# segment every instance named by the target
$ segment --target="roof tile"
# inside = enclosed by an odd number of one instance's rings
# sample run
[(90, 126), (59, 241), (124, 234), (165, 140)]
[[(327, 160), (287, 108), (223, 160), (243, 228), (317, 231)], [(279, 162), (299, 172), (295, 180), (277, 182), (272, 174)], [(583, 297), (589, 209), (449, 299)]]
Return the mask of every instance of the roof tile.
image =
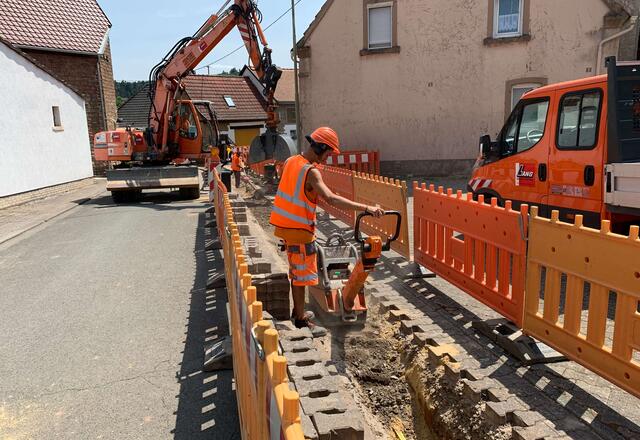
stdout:
[(32, 0), (26, 1), (0, 0), (0, 35), (16, 46), (25, 46), (68, 51), (99, 53), (106, 34), (111, 25), (106, 15), (95, 0)]

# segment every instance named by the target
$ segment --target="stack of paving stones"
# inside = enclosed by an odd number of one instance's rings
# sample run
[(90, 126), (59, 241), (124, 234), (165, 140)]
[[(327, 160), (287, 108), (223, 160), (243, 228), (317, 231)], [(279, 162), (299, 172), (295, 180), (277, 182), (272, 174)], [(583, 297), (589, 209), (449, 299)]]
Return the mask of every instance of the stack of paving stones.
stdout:
[(433, 300), (433, 295), (427, 296), (415, 289), (410, 289), (404, 284), (397, 283), (397, 277), (393, 276), (372, 283), (369, 299), (371, 305), (378, 305), (389, 321), (400, 323), (400, 332), (412, 338), (413, 344), (428, 350), (428, 368), (433, 369), (443, 365), (445, 373), (442, 385), (449, 388), (451, 392), (462, 387), (461, 403), (472, 406), (484, 401), (485, 405), (484, 418), (490, 425), (497, 427), (507, 424), (512, 427), (512, 439), (535, 440), (545, 438), (608, 439), (639, 438), (640, 432), (633, 431), (633, 424), (627, 421), (631, 428), (594, 423), (589, 423), (572, 413), (561, 390), (557, 392), (558, 396), (550, 396), (543, 390), (548, 384), (544, 382), (533, 384), (524, 378), (531, 367), (520, 367), (518, 363), (482, 336), (477, 335), (470, 326), (464, 326), (455, 319), (461, 320), (461, 315), (454, 315), (450, 319), (430, 318), (443, 313), (435, 309), (442, 306)]
[(349, 382), (348, 378), (340, 375), (334, 365), (330, 362), (323, 361), (320, 352), (315, 348), (313, 338), (308, 328), (300, 329), (293, 327), (290, 321), (277, 322), (280, 343), (283, 353), (287, 360), (289, 377), (300, 396), (302, 411), (301, 417), (305, 439), (316, 440), (343, 439), (348, 440), (364, 440), (364, 434), (363, 415), (351, 395), (347, 391)]

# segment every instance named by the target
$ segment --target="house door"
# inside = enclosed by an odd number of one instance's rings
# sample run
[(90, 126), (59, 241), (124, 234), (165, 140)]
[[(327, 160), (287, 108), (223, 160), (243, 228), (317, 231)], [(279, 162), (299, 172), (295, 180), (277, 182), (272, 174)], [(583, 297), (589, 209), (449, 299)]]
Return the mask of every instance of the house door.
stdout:
[(260, 132), (260, 125), (255, 127), (250, 127), (234, 128), (235, 140), (235, 144), (238, 146), (250, 146), (252, 141), (255, 137), (259, 136)]

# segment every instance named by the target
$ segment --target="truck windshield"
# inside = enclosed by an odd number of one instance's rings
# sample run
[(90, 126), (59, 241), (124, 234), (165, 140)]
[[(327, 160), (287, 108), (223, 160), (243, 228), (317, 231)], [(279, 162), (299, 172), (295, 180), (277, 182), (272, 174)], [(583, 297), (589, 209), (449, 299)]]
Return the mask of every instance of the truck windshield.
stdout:
[(528, 102), (520, 103), (513, 112), (503, 130), (503, 135), (501, 144), (502, 148), (502, 155), (505, 156), (525, 151), (533, 147), (541, 140), (544, 135), (549, 101), (546, 99), (527, 103)]

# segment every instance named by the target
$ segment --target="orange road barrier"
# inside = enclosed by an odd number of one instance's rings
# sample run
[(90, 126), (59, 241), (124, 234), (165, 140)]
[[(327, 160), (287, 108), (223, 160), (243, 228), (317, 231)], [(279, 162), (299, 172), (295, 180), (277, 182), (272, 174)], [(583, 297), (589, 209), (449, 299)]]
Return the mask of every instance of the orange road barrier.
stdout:
[[(409, 232), (408, 195), (406, 182), (364, 173), (356, 173), (353, 178), (355, 201), (361, 203), (372, 206), (378, 205), (385, 210), (397, 211), (401, 213), (401, 223), (400, 236), (390, 246), (409, 261), (412, 260), (410, 251)], [(363, 218), (360, 229), (368, 235), (379, 235), (385, 237), (391, 237), (395, 234), (396, 218), (392, 216), (385, 216), (380, 218), (368, 217)]]
[(218, 175), (214, 170), (216, 216), (221, 227), (220, 239), (222, 243), (228, 292), (233, 353), (234, 374), (242, 438), (249, 440), (304, 440), (304, 435), (302, 429), (300, 415), (300, 403), (298, 393), (290, 390), (286, 370), (286, 359), (282, 356), (278, 356), (278, 334), (270, 321), (263, 320), (262, 303), (256, 300), (256, 289), (252, 284), (237, 225), (233, 221), (233, 210), (227, 193)]
[(254, 171), (257, 175), (264, 176), (265, 174), (265, 166), (268, 165), (276, 164), (275, 158), (263, 161), (249, 164), (250, 169)]
[(355, 171), (375, 174), (379, 174), (380, 168), (379, 152), (375, 151), (359, 150), (354, 150), (352, 151), (343, 151), (339, 154), (333, 154), (328, 157), (326, 164), (330, 166), (349, 169)]
[(488, 206), (481, 195), (476, 203), (469, 192), (464, 196), (460, 190), (454, 194), (450, 188), (445, 194), (441, 186), (436, 191), (433, 185), (428, 188), (414, 183), (414, 255), (417, 262), (431, 270), (520, 326), (523, 320), (526, 257), (527, 205), (522, 205), (520, 212), (512, 210), (511, 202), (507, 201), (504, 208), (498, 206), (495, 197)]
[[(524, 324), (525, 332), (543, 341), (568, 357), (640, 398), (640, 318), (639, 308), (640, 294), (640, 244), (638, 226), (632, 226), (628, 237), (611, 233), (609, 221), (603, 221), (600, 230), (582, 227), (583, 217), (577, 214), (574, 225), (558, 221), (558, 211), (553, 211), (550, 219), (538, 217), (538, 210), (534, 206), (529, 227), (529, 243)], [(583, 311), (583, 301), (587, 301), (588, 294), (588, 309)], [(608, 316), (610, 306), (616, 311)]]
[[(336, 194), (351, 200), (355, 200), (354, 187), (354, 172), (352, 171), (323, 165), (318, 167), (322, 175), (323, 180), (330, 190)], [(349, 226), (353, 227), (355, 220), (355, 213), (351, 210), (345, 210), (339, 209), (328, 204), (320, 197), (317, 205), (330, 214), (344, 222)]]

